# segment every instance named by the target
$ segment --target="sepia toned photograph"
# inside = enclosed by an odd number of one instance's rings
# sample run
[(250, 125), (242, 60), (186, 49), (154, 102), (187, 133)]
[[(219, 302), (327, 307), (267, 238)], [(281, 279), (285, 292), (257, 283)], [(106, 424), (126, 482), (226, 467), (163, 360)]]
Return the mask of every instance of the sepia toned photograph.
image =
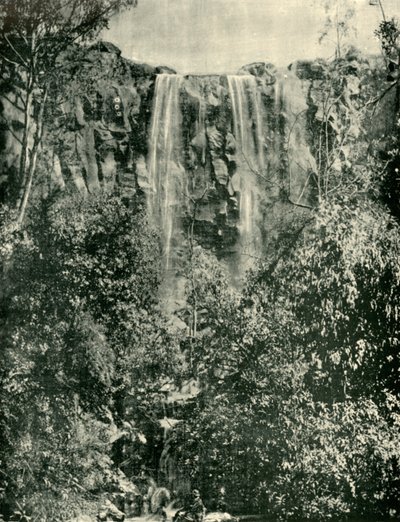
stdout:
[(0, 0), (0, 522), (387, 522), (400, 520), (400, 0)]

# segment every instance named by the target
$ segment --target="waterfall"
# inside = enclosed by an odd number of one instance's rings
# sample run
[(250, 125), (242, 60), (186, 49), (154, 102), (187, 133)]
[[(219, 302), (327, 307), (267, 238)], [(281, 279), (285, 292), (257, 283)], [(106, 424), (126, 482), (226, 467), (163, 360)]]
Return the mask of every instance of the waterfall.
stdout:
[[(183, 83), (183, 76), (174, 74), (159, 74), (156, 79), (149, 139), (149, 152), (147, 162), (148, 181), (147, 186), (148, 194), (147, 201), (150, 221), (160, 229), (165, 266), (172, 278), (177, 259), (178, 247), (182, 247), (182, 218), (185, 212), (185, 207), (190, 208), (189, 187), (189, 179), (192, 183), (190, 190), (196, 189), (197, 178), (191, 178), (182, 165), (187, 159), (184, 155), (181, 105), (180, 95), (183, 90), (190, 92), (191, 84)], [(241, 268), (255, 255), (260, 254), (261, 240), (260, 180), (263, 176), (264, 164), (264, 147), (261, 103), (255, 76), (240, 75), (226, 77), (232, 114), (232, 131), (236, 140), (236, 173), (232, 176), (230, 190), (234, 190), (238, 203), (238, 226), (240, 237), (239, 247)], [(197, 121), (194, 123), (195, 139), (192, 143), (196, 150), (202, 171), (207, 158), (206, 154), (207, 146), (206, 135), (202, 131), (209, 116), (206, 107), (223, 106), (226, 98), (217, 99), (216, 95), (199, 101)], [(166, 294), (177, 294), (168, 290)], [(218, 157), (219, 162), (226, 161)]]
[(261, 105), (255, 77), (250, 75), (240, 75), (236, 76), (227, 76), (229, 92), (232, 107), (233, 131), (237, 145), (238, 181), (236, 185), (239, 193), (239, 226), (242, 246), (247, 254), (255, 254), (259, 251), (260, 233), (258, 227), (258, 211), (259, 207), (258, 198), (258, 183), (263, 174), (264, 162), (262, 118)]
[(149, 179), (149, 194), (147, 199), (150, 218), (154, 224), (161, 226), (161, 236), (165, 259), (166, 268), (170, 267), (171, 247), (171, 242), (177, 214), (176, 209), (183, 197), (184, 189), (184, 170), (180, 162), (182, 142), (181, 133), (181, 114), (179, 100), (180, 89), (183, 77), (175, 74), (159, 74), (156, 79), (150, 135), (148, 163)]

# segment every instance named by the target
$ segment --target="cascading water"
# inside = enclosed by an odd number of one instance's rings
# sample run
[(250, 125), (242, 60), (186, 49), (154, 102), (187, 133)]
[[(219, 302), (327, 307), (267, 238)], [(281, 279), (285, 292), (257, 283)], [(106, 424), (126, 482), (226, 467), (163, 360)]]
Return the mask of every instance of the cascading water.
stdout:
[(259, 219), (258, 212), (259, 207), (258, 196), (258, 179), (263, 177), (264, 161), (262, 117), (261, 105), (257, 88), (256, 79), (250, 75), (238, 75), (236, 76), (227, 76), (229, 92), (232, 107), (233, 125), (233, 130), (237, 145), (237, 189), (239, 193), (239, 228), (241, 236), (241, 245), (244, 254), (254, 255), (259, 252), (260, 234), (258, 226)]
[[(218, 127), (222, 120), (217, 121), (216, 116), (226, 109), (226, 96), (217, 96), (225, 91), (221, 86), (227, 82), (233, 126), (233, 131), (236, 141), (236, 172), (229, 181), (228, 191), (235, 193), (238, 200), (238, 227), (240, 234), (239, 250), (240, 260), (236, 259), (233, 266), (233, 276), (237, 276), (254, 256), (259, 254), (261, 249), (260, 180), (263, 176), (264, 166), (264, 147), (261, 104), (256, 79), (253, 75), (228, 76), (221, 85), (213, 78), (200, 79), (206, 86), (215, 89), (215, 93), (199, 99), (196, 90), (198, 80), (187, 78), (174, 74), (159, 74), (156, 80), (149, 142), (147, 198), (150, 220), (160, 229), (165, 262), (164, 266), (174, 279), (173, 269), (178, 266), (176, 262), (182, 253), (183, 235), (182, 219), (189, 208), (191, 199), (208, 175), (206, 166), (209, 149), (212, 166), (216, 172), (217, 184), (224, 184), (228, 173), (227, 161), (220, 144), (221, 131)], [(188, 131), (193, 132), (191, 158), (198, 166), (197, 171), (188, 165), (188, 151), (183, 149), (188, 137)], [(188, 119), (187, 102), (198, 98), (198, 118)], [(209, 206), (205, 206), (204, 220), (214, 219)], [(180, 102), (185, 109), (185, 140), (183, 136), (183, 115)], [(175, 289), (165, 294), (177, 294)], [(217, 111), (214, 107), (220, 107), (222, 111)], [(208, 193), (209, 203), (213, 201)]]
[(228, 83), (233, 115), (234, 131), (235, 137), (239, 144), (242, 154), (253, 169), (257, 171), (261, 170), (264, 164), (263, 153), (263, 135), (259, 94), (255, 77), (251, 75), (237, 75), (235, 76), (227, 76)]
[(147, 200), (150, 218), (154, 223), (161, 227), (162, 240), (165, 259), (165, 267), (169, 269), (171, 258), (171, 245), (172, 235), (175, 228), (177, 216), (177, 209), (185, 191), (185, 181), (184, 170), (180, 162), (182, 142), (181, 131), (181, 113), (179, 99), (181, 85), (183, 77), (175, 74), (159, 74), (156, 80), (150, 135), (148, 164), (149, 178), (149, 192)]

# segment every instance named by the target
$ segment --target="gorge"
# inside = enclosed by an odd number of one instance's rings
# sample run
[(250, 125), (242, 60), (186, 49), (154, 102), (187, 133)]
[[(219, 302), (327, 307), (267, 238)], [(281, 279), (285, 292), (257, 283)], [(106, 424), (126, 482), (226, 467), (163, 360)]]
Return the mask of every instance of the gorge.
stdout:
[[(2, 386), (0, 398), (6, 415), (2, 458), (9, 460), (3, 505), (5, 513), (54, 512), (37, 520), (71, 521), (71, 513), (101, 513), (98, 503), (118, 491), (120, 506), (134, 517), (154, 508), (153, 516), (162, 521), (167, 497), (186, 503), (191, 487), (199, 488), (208, 508), (248, 515), (267, 516), (272, 520), (337, 519), (360, 513), (380, 517), (396, 504), (393, 485), (398, 479), (398, 421), (394, 396), (398, 378), (398, 281), (396, 199), (386, 185), (387, 169), (399, 169), (394, 148), (396, 88), (381, 91), (385, 78), (384, 62), (349, 48), (334, 60), (301, 60), (279, 69), (267, 61), (251, 63), (230, 74), (181, 74), (165, 66), (152, 66), (126, 59), (110, 42), (98, 41), (86, 46), (74, 46), (59, 58), (44, 116), (41, 147), (25, 222), (15, 226), (13, 213), (21, 193), (21, 159), (25, 143), (29, 167), (39, 124), (36, 90), (33, 95), (35, 110), (24, 112), (22, 76), (2, 81), (0, 143), (1, 256), (4, 290), (0, 289)], [(151, 506), (156, 481), (165, 496), (157, 507)], [(23, 509), (13, 500), (23, 497)]]
[[(60, 103), (47, 123), (45, 134), (48, 166), (53, 170), (52, 183), (57, 187), (73, 186), (82, 194), (119, 189), (128, 195), (144, 191), (152, 224), (160, 227), (165, 268), (172, 268), (174, 252), (178, 252), (191, 224), (197, 242), (213, 251), (231, 267), (233, 279), (242, 277), (251, 260), (264, 256), (269, 237), (273, 237), (277, 223), (296, 210), (296, 206), (311, 207), (315, 198), (315, 181), (316, 165), (313, 153), (314, 144), (308, 120), (317, 112), (318, 93), (323, 91), (324, 64), (296, 64), (292, 70), (279, 71), (266, 62), (242, 67), (238, 75), (182, 76), (166, 69), (133, 63), (121, 57), (117, 48), (108, 43), (98, 43), (91, 49), (85, 61), (81, 79), (74, 80), (66, 92), (60, 84)], [(2, 131), (3, 146), (0, 164), (3, 194), (12, 194), (14, 160), (19, 151), (19, 113), (12, 101), (19, 94), (10, 92), (3, 101), (3, 117), (12, 122), (13, 132)]]

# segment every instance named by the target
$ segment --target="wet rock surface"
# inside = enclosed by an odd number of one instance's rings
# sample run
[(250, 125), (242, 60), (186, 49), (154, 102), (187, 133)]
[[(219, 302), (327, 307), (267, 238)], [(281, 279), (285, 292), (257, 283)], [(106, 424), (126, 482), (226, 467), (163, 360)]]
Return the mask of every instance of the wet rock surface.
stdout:
[(239, 522), (239, 518), (232, 515), (227, 512), (209, 512), (211, 513), (207, 513), (205, 517), (204, 522)]
[[(277, 229), (289, 226), (294, 214), (315, 205), (318, 166), (316, 136), (324, 116), (323, 107), (327, 79), (331, 73), (329, 64), (321, 60), (295, 62), (286, 69), (279, 70), (268, 62), (259, 62), (243, 66), (237, 75), (181, 76), (168, 67), (154, 67), (126, 60), (112, 43), (99, 42), (87, 50), (77, 78), (64, 87), (46, 122), (41, 168), (52, 173), (52, 185), (62, 189), (69, 186), (83, 194), (116, 190), (129, 198), (138, 191), (145, 194), (156, 224), (162, 223), (164, 248), (167, 259), (171, 252), (178, 253), (190, 229), (201, 246), (212, 249), (220, 258), (239, 260), (235, 256), (251, 255), (264, 256), (273, 243)], [(10, 92), (3, 86), (1, 114), (9, 123), (9, 129), (1, 129), (0, 190), (11, 196), (16, 180), (22, 112), (18, 106), (17, 93)], [(335, 118), (329, 120), (329, 131), (333, 136), (340, 132), (339, 122), (350, 117), (365, 88), (366, 62), (359, 54), (353, 53), (343, 59), (344, 80)], [(348, 134), (359, 140), (356, 123)], [(169, 80), (158, 81), (161, 75)]]

